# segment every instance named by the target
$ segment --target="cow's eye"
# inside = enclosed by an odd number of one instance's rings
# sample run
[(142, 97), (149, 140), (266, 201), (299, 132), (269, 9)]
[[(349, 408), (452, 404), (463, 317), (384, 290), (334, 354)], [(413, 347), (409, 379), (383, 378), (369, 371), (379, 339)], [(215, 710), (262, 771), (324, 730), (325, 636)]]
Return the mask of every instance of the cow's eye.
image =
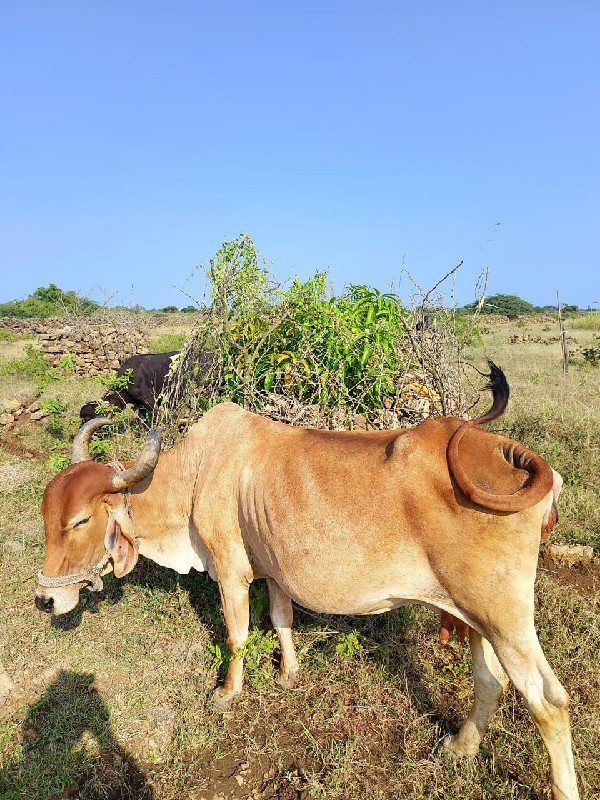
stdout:
[(90, 517), (88, 517), (77, 522), (73, 527), (73, 528), (77, 528), (87, 523), (90, 519)]

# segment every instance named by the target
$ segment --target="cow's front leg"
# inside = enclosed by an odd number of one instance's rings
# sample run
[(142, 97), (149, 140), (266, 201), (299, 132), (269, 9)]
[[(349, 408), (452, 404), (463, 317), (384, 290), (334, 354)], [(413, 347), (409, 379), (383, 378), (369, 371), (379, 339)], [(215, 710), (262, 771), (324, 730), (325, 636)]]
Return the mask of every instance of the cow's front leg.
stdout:
[(221, 709), (226, 709), (230, 704), (241, 692), (243, 680), (243, 655), (242, 648), (248, 636), (249, 622), (249, 586), (253, 575), (227, 572), (223, 575), (219, 572), (218, 579), (227, 633), (226, 643), (230, 652), (230, 661), (225, 680), (223, 686), (217, 688), (214, 693), (214, 701)]
[(292, 637), (291, 629), (293, 621), (293, 612), (291, 599), (272, 578), (266, 578), (269, 592), (270, 617), (278, 637), (280, 645), (280, 658), (279, 683), (288, 689), (294, 685), (299, 669)]

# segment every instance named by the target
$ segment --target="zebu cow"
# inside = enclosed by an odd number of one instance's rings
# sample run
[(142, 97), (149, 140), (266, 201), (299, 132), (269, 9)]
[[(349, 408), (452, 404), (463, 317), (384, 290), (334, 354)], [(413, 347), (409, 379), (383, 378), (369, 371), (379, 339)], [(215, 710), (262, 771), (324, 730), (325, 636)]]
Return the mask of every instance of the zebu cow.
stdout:
[[(547, 533), (555, 519), (555, 501), (563, 481), (542, 458), (515, 441), (475, 427), (502, 414), (508, 400), (508, 386), (501, 370), (491, 364), (492, 409), (472, 422), (441, 417), (402, 431), (336, 432), (292, 427), (264, 419), (227, 402), (211, 409), (176, 448), (161, 454), (158, 430), (151, 432), (137, 462), (121, 472), (89, 460), (88, 443), (93, 429), (109, 420), (94, 420), (84, 425), (74, 442), (72, 464), (47, 485), (42, 506), (46, 532), (46, 553), (35, 600), (39, 609), (62, 615), (76, 606), (82, 585), (101, 588), (101, 575), (112, 568), (118, 578), (133, 570), (140, 554), (185, 574), (192, 568), (208, 571), (219, 583), (230, 651), (239, 652), (249, 632), (248, 589), (253, 579), (265, 577), (269, 586), (271, 618), (281, 643), (281, 679), (290, 682), (298, 668), (291, 635), (292, 601), (321, 613), (376, 614), (412, 602), (442, 610), (442, 638), (446, 638), (454, 625), (468, 628), (474, 666), (475, 702), (460, 731), (446, 742), (455, 753), (473, 757), (497, 706), (508, 675), (524, 697), (549, 752), (554, 800), (574, 800), (578, 797), (571, 747), (567, 694), (545, 660), (534, 627), (534, 588), (540, 533)], [(241, 690), (243, 665), (241, 657), (231, 659), (224, 685), (215, 691), (216, 703), (226, 707)]]
[(129, 374), (129, 381), (126, 388), (116, 389), (104, 395), (102, 401), (86, 403), (80, 410), (80, 418), (85, 421), (100, 417), (95, 411), (100, 402), (105, 402), (119, 409), (123, 409), (129, 404), (147, 413), (152, 414), (162, 391), (174, 356), (178, 355), (178, 351), (173, 351), (157, 354), (138, 354), (125, 359), (120, 365), (115, 376), (122, 377)]

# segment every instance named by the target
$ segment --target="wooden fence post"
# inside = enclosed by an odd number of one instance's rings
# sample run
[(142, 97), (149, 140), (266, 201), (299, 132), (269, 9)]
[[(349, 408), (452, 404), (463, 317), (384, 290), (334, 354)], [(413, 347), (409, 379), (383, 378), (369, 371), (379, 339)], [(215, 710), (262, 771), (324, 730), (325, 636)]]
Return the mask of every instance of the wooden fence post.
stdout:
[(564, 327), (561, 307), (558, 289), (557, 291), (557, 304), (558, 312), (559, 336), (562, 350), (563, 366), (563, 375), (568, 374), (568, 360), (569, 356), (568, 351), (568, 347), (566, 331)]

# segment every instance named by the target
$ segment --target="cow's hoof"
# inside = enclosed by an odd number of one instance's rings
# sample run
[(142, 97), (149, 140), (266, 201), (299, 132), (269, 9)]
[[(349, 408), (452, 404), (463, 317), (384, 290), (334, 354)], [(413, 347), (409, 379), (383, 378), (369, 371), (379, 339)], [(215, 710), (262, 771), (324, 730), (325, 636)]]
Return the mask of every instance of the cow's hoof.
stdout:
[(479, 748), (478, 745), (466, 744), (460, 738), (459, 733), (454, 735), (447, 735), (443, 740), (443, 745), (445, 750), (455, 757), (472, 759), (476, 757)]
[(238, 693), (228, 692), (222, 687), (218, 687), (213, 693), (213, 699), (216, 706), (221, 710), (225, 711), (230, 707)]
[(299, 674), (299, 669), (297, 668), (295, 669), (289, 670), (279, 673), (278, 676), (277, 681), (280, 686), (284, 688), (293, 688), (297, 681)]

